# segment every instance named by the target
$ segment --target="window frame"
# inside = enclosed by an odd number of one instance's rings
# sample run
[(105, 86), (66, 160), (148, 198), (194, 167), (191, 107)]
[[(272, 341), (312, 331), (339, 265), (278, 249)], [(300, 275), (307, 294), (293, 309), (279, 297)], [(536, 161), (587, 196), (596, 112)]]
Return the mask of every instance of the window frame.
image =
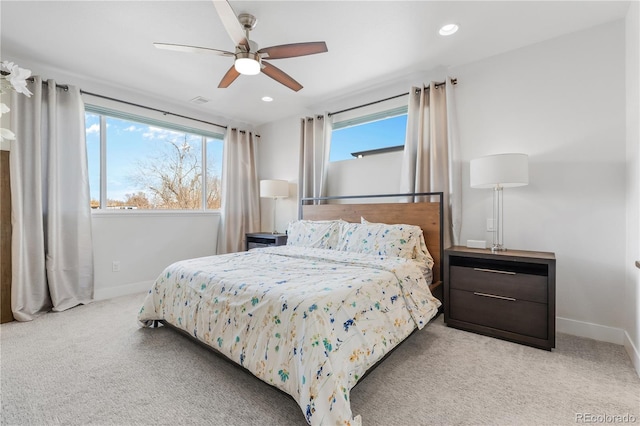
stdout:
[[(338, 113), (332, 115), (332, 135), (329, 156), (329, 163), (354, 160), (360, 158), (355, 156), (349, 158), (331, 161), (330, 159), (333, 142), (333, 132), (339, 130), (371, 123), (408, 114), (408, 94), (395, 98)], [(361, 153), (365, 156), (375, 154), (382, 154), (397, 151), (404, 149), (405, 139), (402, 145), (390, 145), (386, 146), (359, 150), (353, 153)], [(405, 138), (406, 140), (406, 129), (405, 131)]]
[[(209, 209), (206, 204), (207, 180), (207, 140), (214, 139), (224, 142), (224, 133), (186, 125), (167, 120), (154, 118), (144, 115), (104, 106), (94, 103), (85, 102), (84, 114), (98, 114), (100, 126), (100, 150), (99, 175), (100, 183), (99, 208), (91, 208), (92, 214), (101, 214), (116, 215), (120, 214), (131, 215), (156, 215), (197, 214), (220, 214), (220, 209)], [(140, 124), (198, 136), (201, 138), (201, 160), (202, 164), (201, 189), (201, 206), (196, 209), (111, 209), (107, 207), (107, 142), (106, 122), (107, 118), (111, 118), (129, 121)], [(224, 144), (223, 146), (222, 163), (220, 180), (222, 181), (224, 164)]]

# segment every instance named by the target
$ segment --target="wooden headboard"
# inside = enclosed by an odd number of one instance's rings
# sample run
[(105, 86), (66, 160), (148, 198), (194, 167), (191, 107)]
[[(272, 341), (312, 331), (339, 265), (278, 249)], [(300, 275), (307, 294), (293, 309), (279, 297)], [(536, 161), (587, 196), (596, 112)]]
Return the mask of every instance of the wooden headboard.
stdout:
[[(439, 197), (439, 201), (408, 203), (378, 203), (344, 204), (345, 200), (364, 198), (369, 196), (344, 197), (303, 198), (301, 202), (300, 218), (310, 220), (320, 220), (341, 219), (346, 221), (359, 223), (363, 216), (367, 221), (391, 224), (401, 224), (416, 225), (422, 228), (427, 247), (434, 261), (432, 291), (436, 289), (441, 290), (443, 260), (442, 225), (442, 193), (422, 193), (409, 195)], [(342, 204), (305, 204), (320, 200), (327, 202), (338, 200)], [(369, 198), (396, 197), (400, 195), (385, 195), (381, 196), (372, 196)], [(405, 196), (408, 194), (399, 194)]]

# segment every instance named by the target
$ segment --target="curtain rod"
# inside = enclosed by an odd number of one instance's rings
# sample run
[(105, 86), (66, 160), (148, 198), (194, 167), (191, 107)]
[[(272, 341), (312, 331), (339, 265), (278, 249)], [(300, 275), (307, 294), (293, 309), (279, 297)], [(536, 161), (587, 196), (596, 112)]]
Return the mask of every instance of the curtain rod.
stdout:
[[(341, 113), (346, 112), (357, 109), (373, 105), (390, 100), (404, 96), (409, 95), (410, 92), (406, 92), (401, 94), (375, 101), (357, 106), (334, 112), (330, 112), (326, 115), (330, 116)], [(437, 88), (441, 86), (446, 85), (446, 81), (444, 82), (439, 82), (435, 83), (435, 87)], [(457, 85), (457, 78), (451, 78), (451, 85)], [(425, 87), (426, 90), (429, 90), (429, 87)]]
[[(170, 115), (215, 126), (227, 129), (227, 126), (190, 117), (142, 105), (131, 102), (118, 99), (86, 91), (81, 89), (80, 93), (125, 104), (162, 113), (162, 114), (166, 115)], [(68, 85), (62, 85), (56, 83), (56, 87), (61, 89), (68, 92)], [(32, 77), (26, 79), (32, 83), (36, 80)], [(48, 85), (48, 80), (42, 80), (42, 84)], [(10, 73), (2, 71), (4, 72), (0, 72), (3, 75), (7, 75)], [(256, 137), (260, 137), (258, 134)]]
[[(58, 84), (56, 82), (56, 87), (65, 91), (68, 91), (68, 85), (64, 85)], [(33, 77), (28, 77), (30, 78), (26, 78), (26, 81), (32, 82), (32, 84), (35, 80), (35, 78)], [(4, 76), (8, 75), (11, 73), (4, 71), (0, 71), (0, 74)], [(48, 81), (46, 80), (42, 80), (42, 84), (47, 85), (48, 85)]]
[(164, 115), (170, 115), (194, 121), (200, 122), (205, 124), (212, 125), (222, 128), (227, 129), (228, 126), (223, 125), (194, 118), (158, 109), (115, 98), (102, 95), (82, 90), (80, 90), (80, 93), (95, 97), (113, 101), (141, 108), (158, 112), (162, 113)]

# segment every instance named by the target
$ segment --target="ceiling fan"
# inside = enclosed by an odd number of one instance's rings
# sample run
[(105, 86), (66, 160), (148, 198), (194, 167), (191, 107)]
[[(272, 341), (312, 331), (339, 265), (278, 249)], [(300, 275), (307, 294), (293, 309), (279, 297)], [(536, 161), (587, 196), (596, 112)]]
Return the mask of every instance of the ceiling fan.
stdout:
[(263, 73), (280, 83), (295, 91), (299, 91), (303, 86), (283, 71), (267, 62), (263, 59), (273, 60), (303, 56), (327, 52), (328, 50), (325, 42), (309, 42), (289, 44), (268, 47), (260, 49), (258, 44), (249, 39), (249, 32), (255, 27), (257, 20), (252, 14), (244, 13), (237, 16), (227, 1), (212, 0), (214, 5), (227, 32), (236, 46), (234, 52), (204, 47), (165, 43), (153, 43), (156, 48), (170, 50), (194, 53), (210, 53), (222, 56), (235, 57), (234, 64), (227, 72), (219, 83), (218, 88), (227, 88), (240, 74), (253, 75)]

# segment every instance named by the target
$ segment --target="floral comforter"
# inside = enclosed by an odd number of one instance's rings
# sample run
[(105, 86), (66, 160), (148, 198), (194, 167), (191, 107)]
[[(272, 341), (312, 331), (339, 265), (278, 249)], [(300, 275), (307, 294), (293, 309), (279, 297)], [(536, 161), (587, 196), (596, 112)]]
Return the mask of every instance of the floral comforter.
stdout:
[(147, 327), (155, 320), (164, 320), (184, 330), (247, 369), (260, 379), (289, 393), (298, 403), (310, 425), (361, 424), (360, 416), (353, 416), (350, 406), (350, 390), (368, 369), (405, 338), (417, 327), (421, 328), (435, 315), (440, 304), (431, 294), (420, 269), (413, 261), (399, 258), (385, 258), (334, 250), (282, 246), (256, 249), (250, 251), (181, 261), (169, 266), (157, 279), (145, 300), (137, 318)]

